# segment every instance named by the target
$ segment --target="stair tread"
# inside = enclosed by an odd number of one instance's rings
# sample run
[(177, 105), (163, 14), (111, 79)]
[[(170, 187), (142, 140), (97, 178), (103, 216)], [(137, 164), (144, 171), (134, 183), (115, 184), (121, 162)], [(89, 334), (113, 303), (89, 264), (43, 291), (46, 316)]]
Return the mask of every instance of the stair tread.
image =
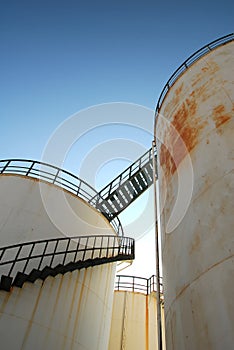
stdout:
[(0, 288), (1, 290), (10, 291), (12, 284), (13, 278), (9, 276), (2, 275), (1, 277)]
[(27, 281), (33, 283), (36, 279), (40, 277), (41, 273), (41, 271), (37, 269), (34, 268), (29, 274), (27, 277)]
[(20, 272), (17, 272), (15, 279), (14, 277), (13, 285), (17, 287), (20, 287), (21, 288), (26, 280), (27, 280), (28, 275), (24, 273)]
[(42, 279), (43, 281), (46, 277), (51, 276), (55, 276), (57, 274), (55, 270), (54, 269), (54, 268), (47, 266), (46, 267), (45, 266), (41, 272), (40, 276), (38, 278)]

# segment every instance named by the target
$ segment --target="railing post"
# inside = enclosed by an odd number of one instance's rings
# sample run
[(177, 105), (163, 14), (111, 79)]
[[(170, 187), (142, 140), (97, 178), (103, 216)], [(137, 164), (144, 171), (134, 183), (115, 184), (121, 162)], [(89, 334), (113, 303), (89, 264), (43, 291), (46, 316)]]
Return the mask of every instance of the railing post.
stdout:
[(26, 171), (26, 176), (28, 176), (33, 167), (35, 163), (34, 161), (33, 161), (30, 167), (29, 166), (27, 173)]
[(94, 256), (94, 251), (96, 250), (95, 245), (96, 247), (96, 236), (94, 237), (93, 248), (91, 258), (92, 260)]
[(85, 259), (86, 252), (88, 245), (88, 241), (89, 237), (86, 237), (86, 241), (84, 249), (82, 261), (86, 260)]
[(57, 177), (60, 171), (60, 169), (58, 169), (55, 175), (52, 183), (55, 184)]
[(40, 270), (41, 265), (46, 251), (48, 245), (48, 241), (47, 240), (42, 254), (41, 259), (38, 266), (38, 270)]
[(17, 259), (22, 249), (22, 245), (20, 245), (14, 260), (14, 263), (13, 261), (10, 269), (8, 273), (8, 275), (9, 277), (13, 269), (15, 264), (17, 261)]
[(68, 237), (68, 241), (64, 255), (63, 263), (62, 263), (64, 266), (65, 262), (67, 255), (68, 250), (71, 239), (69, 238)]
[(77, 257), (78, 251), (79, 250), (80, 238), (77, 238), (77, 245), (75, 254), (74, 258), (74, 262), (75, 262)]
[(101, 236), (101, 243), (99, 255), (99, 257), (100, 259), (102, 254), (103, 240), (103, 236)]
[(52, 267), (52, 265), (54, 258), (57, 248), (59, 242), (59, 238), (58, 240), (57, 238), (54, 250), (54, 253), (52, 255), (51, 261), (49, 266)]
[(9, 160), (6, 164), (1, 171), (1, 173), (5, 173), (4, 172), (11, 162), (11, 160)]
[(35, 243), (33, 243), (31, 248), (30, 251), (29, 255), (23, 270), (22, 272), (23, 274), (26, 270), (29, 260), (31, 257), (33, 250), (35, 246)]
[(77, 190), (76, 194), (78, 197), (78, 193), (79, 194), (82, 182), (83, 181), (79, 180), (79, 185), (77, 186)]

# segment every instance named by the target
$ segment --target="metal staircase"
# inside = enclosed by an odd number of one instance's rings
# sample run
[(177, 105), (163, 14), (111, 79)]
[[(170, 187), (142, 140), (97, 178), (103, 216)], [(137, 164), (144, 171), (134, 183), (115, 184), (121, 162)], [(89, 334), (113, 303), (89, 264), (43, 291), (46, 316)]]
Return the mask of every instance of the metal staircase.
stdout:
[[(85, 236), (54, 238), (50, 239), (30, 242), (20, 243), (3, 247), (0, 247), (0, 290), (10, 291), (13, 286), (21, 288), (26, 281), (32, 283), (38, 279), (43, 280), (49, 276), (55, 276), (60, 273), (63, 274), (69, 271), (112, 262), (117, 261), (129, 261), (135, 259), (135, 251), (134, 240), (128, 237), (110, 236), (102, 236)], [(118, 234), (122, 234), (122, 226), (117, 216), (153, 184), (153, 157), (156, 157), (156, 149), (150, 149), (98, 193), (85, 182), (72, 174), (56, 167), (45, 163), (29, 160), (4, 160), (0, 161), (0, 174), (7, 174), (22, 175), (39, 179), (48, 182), (65, 189), (84, 199), (102, 213), (111, 223)]]
[(33, 283), (38, 279), (44, 280), (49, 276), (54, 276), (79, 269), (113, 262), (134, 259), (135, 255), (135, 245), (133, 239), (127, 237), (107, 236), (109, 235), (102, 236), (83, 236), (58, 238), (29, 242), (17, 244), (0, 248), (0, 274), (1, 278), (0, 285), (0, 290), (10, 291), (12, 286), (22, 287), (25, 282)]
[(99, 192), (93, 199), (96, 203), (96, 207), (110, 222), (114, 219), (134, 201), (146, 190), (153, 184), (153, 156), (156, 157), (156, 149), (152, 150), (152, 147), (130, 166), (119, 175)]

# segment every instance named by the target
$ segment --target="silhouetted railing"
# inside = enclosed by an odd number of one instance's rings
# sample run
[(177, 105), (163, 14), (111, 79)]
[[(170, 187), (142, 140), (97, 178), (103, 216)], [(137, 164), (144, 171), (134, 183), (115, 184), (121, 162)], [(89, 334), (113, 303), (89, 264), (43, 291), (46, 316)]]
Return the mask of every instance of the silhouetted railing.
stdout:
[[(48, 182), (60, 187), (76, 195), (83, 199), (97, 209), (97, 191), (91, 187), (88, 183), (78, 177), (67, 171), (46, 163), (37, 161), (21, 159), (8, 159), (6, 160), (0, 160), (0, 174), (14, 174), (26, 176), (34, 178)], [(123, 236), (123, 229), (120, 221), (118, 217), (117, 217), (110, 222), (118, 235)]]
[(165, 85), (159, 97), (156, 108), (156, 117), (161, 107), (162, 103), (170, 88), (181, 75), (195, 62), (203, 56), (219, 46), (220, 46), (234, 40), (234, 33), (232, 33), (215, 40), (199, 49), (183, 62), (175, 72), (174, 72)]
[[(130, 178), (142, 168), (149, 162), (152, 161), (153, 156), (152, 152), (152, 148), (151, 148), (147, 151), (132, 164), (127, 168), (119, 175), (100, 191), (98, 194), (99, 197), (104, 199), (109, 196), (112, 192), (118, 188), (126, 181)], [(154, 155), (156, 155), (156, 148), (154, 151)]]
[[(119, 290), (144, 293), (148, 295), (153, 292), (157, 290), (156, 285), (156, 275), (152, 275), (149, 279), (141, 277), (124, 275), (117, 275), (116, 277), (115, 286), (115, 290)], [(161, 282), (160, 285), (160, 292), (163, 293), (162, 284)]]
[(4, 247), (0, 247), (0, 275), (4, 277), (9, 277), (13, 280), (19, 272), (20, 273), (29, 276), (32, 270), (41, 271), (45, 268), (50, 270), (56, 272), (57, 267), (71, 266), (76, 267), (76, 262), (93, 261), (103, 259), (109, 259), (113, 261), (118, 261), (128, 259), (134, 259), (134, 241), (132, 238), (112, 236), (78, 236), (76, 237), (68, 237), (58, 238), (22, 243)]

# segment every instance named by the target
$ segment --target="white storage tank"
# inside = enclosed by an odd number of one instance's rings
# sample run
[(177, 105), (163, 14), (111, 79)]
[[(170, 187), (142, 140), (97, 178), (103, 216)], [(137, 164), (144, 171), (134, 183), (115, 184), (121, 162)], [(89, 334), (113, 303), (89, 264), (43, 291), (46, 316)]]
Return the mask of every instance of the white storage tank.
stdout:
[[(157, 332), (156, 292), (156, 279), (154, 275), (148, 279), (135, 276), (117, 275), (116, 279), (112, 315), (109, 344), (109, 350), (117, 350), (121, 349), (128, 350), (158, 350)], [(163, 350), (165, 350), (164, 323), (163, 324)], [(163, 307), (161, 311), (163, 312)]]
[(234, 339), (234, 305), (233, 301), (234, 289), (234, 217), (233, 213), (234, 203), (233, 189), (234, 185), (233, 167), (234, 130), (234, 35), (231, 34), (214, 42), (198, 51), (181, 66), (167, 83), (158, 102), (156, 117), (156, 135), (158, 147), (158, 168), (162, 240), (162, 256), (164, 277), (166, 330), (167, 350), (208, 350), (233, 349)]
[(133, 251), (133, 240), (119, 237), (113, 227), (103, 215), (95, 209), (91, 199), (97, 194), (89, 185), (64, 171), (48, 166), (38, 169), (39, 164), (31, 161), (0, 161), (0, 192), (1, 196), (0, 211), (0, 233), (1, 237), (0, 254), (1, 284), (0, 297), (0, 331), (1, 347), (5, 349), (20, 350), (20, 349), (51, 350), (56, 349), (103, 350), (108, 348), (116, 263), (118, 256), (131, 258), (128, 252)]

